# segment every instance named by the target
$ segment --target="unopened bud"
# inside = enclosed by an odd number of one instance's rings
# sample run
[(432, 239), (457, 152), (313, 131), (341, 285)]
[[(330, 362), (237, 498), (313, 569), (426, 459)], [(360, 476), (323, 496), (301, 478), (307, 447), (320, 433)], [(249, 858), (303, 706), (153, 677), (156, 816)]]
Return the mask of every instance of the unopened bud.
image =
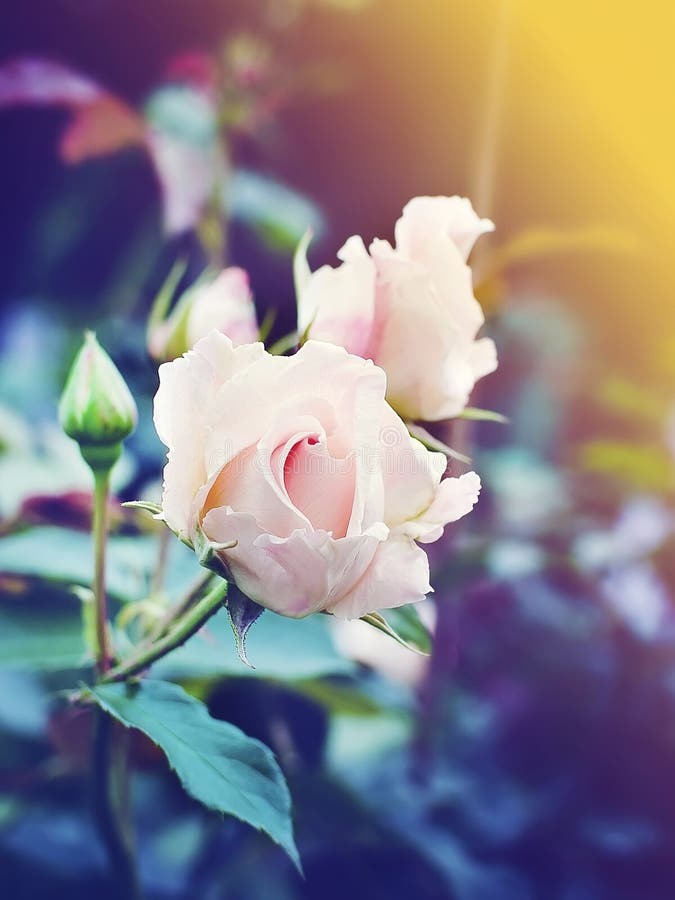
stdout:
[(93, 470), (106, 470), (111, 468), (120, 456), (122, 443), (134, 430), (137, 420), (136, 404), (120, 372), (98, 342), (93, 332), (86, 332), (84, 344), (72, 364), (59, 405), (59, 419), (64, 432), (79, 444), (83, 457)]

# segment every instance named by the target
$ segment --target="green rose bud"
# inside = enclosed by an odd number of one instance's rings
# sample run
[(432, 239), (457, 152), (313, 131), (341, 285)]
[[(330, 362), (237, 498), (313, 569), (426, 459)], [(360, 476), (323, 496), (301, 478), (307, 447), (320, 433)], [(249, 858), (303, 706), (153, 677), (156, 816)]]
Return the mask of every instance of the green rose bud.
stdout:
[(94, 471), (108, 471), (119, 458), (121, 451), (121, 442), (133, 432), (137, 421), (137, 411), (135, 402), (120, 372), (98, 342), (93, 332), (86, 332), (84, 344), (72, 364), (59, 406), (59, 419), (64, 432), (79, 444), (82, 456)]

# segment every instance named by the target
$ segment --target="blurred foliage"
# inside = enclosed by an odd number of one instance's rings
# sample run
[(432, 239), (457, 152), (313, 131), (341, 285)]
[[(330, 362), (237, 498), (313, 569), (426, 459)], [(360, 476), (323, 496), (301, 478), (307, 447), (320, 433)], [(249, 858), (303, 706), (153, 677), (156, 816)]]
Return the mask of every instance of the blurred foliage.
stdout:
[[(576, 278), (573, 261), (608, 256), (622, 279), (621, 259), (643, 251), (631, 230), (595, 225), (516, 229), (481, 260), (480, 298), (492, 315), (488, 326), (500, 349), (500, 371), (482, 385), (476, 408), (500, 411), (509, 425), (479, 415), (458, 424), (485, 486), (475, 515), (430, 552), (436, 594), (420, 615), (391, 610), (384, 622), (424, 653), (414, 653), (361, 622), (341, 626), (323, 615), (295, 622), (266, 612), (252, 627), (247, 648), (253, 670), (238, 659), (225, 612), (152, 670), (206, 706), (210, 715), (269, 745), (290, 782), (304, 881), (281, 852), (251, 828), (208, 812), (184, 794), (159, 750), (135, 730), (132, 737), (134, 811), (142, 879), (152, 900), (229, 897), (233, 900), (343, 900), (344, 896), (429, 900), (671, 900), (675, 881), (675, 727), (675, 513), (673, 506), (675, 336), (664, 325), (646, 373), (623, 372), (584, 316), (585, 294), (545, 293), (522, 277), (530, 265), (555, 259)], [(174, 543), (162, 585), (154, 583), (159, 537), (144, 512), (123, 510), (118, 500), (157, 499), (163, 451), (150, 424), (156, 374), (144, 355), (144, 317), (149, 300), (178, 257), (187, 259), (186, 281), (203, 268), (205, 249), (192, 233), (176, 237), (163, 249), (158, 209), (168, 190), (153, 183), (145, 140), (148, 127), (184, 140), (190, 152), (169, 156), (168, 172), (190, 212), (186, 167), (218, 163), (219, 190), (205, 180), (216, 223), (206, 247), (219, 238), (223, 209), (233, 222), (234, 250), (251, 256), (267, 298), (290, 297), (291, 251), (309, 225), (319, 234), (330, 217), (301, 176), (306, 157), (289, 141), (299, 169), (270, 173), (262, 147), (284, 147), (274, 114), (293, 96), (320, 89), (324, 98), (350, 83), (339, 61), (294, 58), (279, 36), (306, 15), (368, 12), (368, 0), (278, 0), (260, 4), (260, 33), (245, 29), (221, 44), (211, 63), (198, 54), (178, 56), (137, 106), (118, 105), (106, 90), (95, 106), (72, 118), (59, 149), (79, 169), (61, 173), (29, 224), (22, 270), (35, 272), (40, 297), (16, 300), (3, 321), (0, 387), (0, 871), (11, 898), (115, 898), (102, 847), (93, 833), (86, 786), (91, 715), (68, 706), (62, 693), (90, 675), (80, 592), (91, 580), (89, 481), (76, 449), (55, 426), (55, 402), (84, 319), (103, 318), (103, 335), (139, 400), (140, 426), (116, 474), (109, 584), (120, 644), (182, 593), (198, 574), (193, 555)], [(389, 171), (380, 158), (368, 172), (354, 175), (359, 191), (345, 200), (341, 181), (325, 193), (334, 207), (372, 206), (370, 179), (389, 187)], [(225, 108), (215, 113), (204, 97), (214, 58)], [(535, 84), (530, 116), (563, 115), (548, 94), (538, 107)], [(354, 148), (346, 134), (328, 140), (353, 164)], [(563, 28), (547, 34), (568, 53), (576, 50)], [(620, 310), (604, 307), (601, 326), (616, 324)], [(63, 300), (57, 321), (37, 306)], [(411, 74), (411, 94), (426, 116), (428, 109)], [(617, 120), (625, 132), (623, 93), (616, 91)], [(414, 123), (404, 120), (417, 152), (422, 143)], [(615, 21), (596, 9), (605, 36)], [(226, 131), (232, 160), (216, 144)], [(374, 100), (357, 84), (372, 119)], [(636, 69), (622, 63), (637, 92)], [(443, 112), (457, 144), (457, 122)], [(657, 97), (638, 92), (647, 110)], [(532, 157), (522, 151), (528, 182)], [(453, 446), (457, 426), (441, 438)], [(93, 158), (127, 147), (113, 159)]]
[[(298, 844), (307, 880), (300, 879), (281, 853), (245, 825), (214, 817), (182, 794), (160, 753), (137, 733), (133, 740), (135, 814), (143, 880), (150, 897), (220, 896), (288, 900), (358, 896), (503, 900), (545, 897), (627, 900), (669, 897), (675, 823), (667, 788), (675, 754), (673, 670), (675, 618), (670, 590), (675, 539), (667, 394), (659, 388), (607, 377), (590, 396), (559, 378), (571, 345), (577, 347), (576, 365), (592, 350), (579, 339), (579, 325), (558, 306), (528, 307), (526, 300), (491, 323), (502, 348), (503, 383), (481, 395), (481, 406), (499, 409), (511, 421), (468, 420), (485, 489), (473, 523), (431, 550), (435, 604), (412, 619), (407, 610), (387, 612), (385, 619), (403, 638), (424, 648), (427, 627), (434, 633), (431, 658), (401, 647), (363, 623), (343, 634), (326, 615), (295, 622), (266, 612), (252, 628), (247, 648), (254, 670), (238, 660), (225, 612), (153, 668), (153, 676), (178, 683), (219, 718), (271, 747), (291, 785)], [(88, 492), (80, 474), (69, 479), (63, 451), (38, 437), (49, 432), (50, 404), (62, 366), (54, 357), (43, 388), (10, 386), (2, 419), (5, 533), (0, 544), (0, 861), (15, 883), (38, 897), (110, 895), (102, 849), (92, 836), (84, 782), (90, 720), (67, 707), (58, 692), (89, 672), (77, 589), (91, 580), (87, 506), (59, 493), (63, 486)], [(117, 610), (145, 603), (163, 610), (199, 573), (190, 551), (172, 543), (163, 589), (152, 595), (158, 535), (147, 512), (118, 507), (110, 549), (110, 591)], [(155, 496), (161, 453), (149, 430), (134, 443), (117, 484), (118, 496)], [(28, 332), (38, 360), (47, 340), (69, 354), (68, 336), (18, 317), (6, 336), (8, 359)], [(610, 417), (615, 437), (600, 418), (562, 466), (559, 454), (561, 436), (581, 406)], [(132, 613), (117, 618), (117, 639), (137, 626)], [(111, 347), (121, 362), (123, 347), (143, 345), (127, 334)], [(141, 401), (153, 380), (136, 381)], [(533, 433), (534, 409), (548, 411)], [(54, 474), (30, 481), (30, 467)], [(44, 493), (39, 505), (32, 497), (34, 486)]]
[(204, 705), (175, 684), (144, 678), (130, 690), (126, 684), (98, 684), (86, 692), (108, 713), (128, 728), (134, 728), (146, 735), (164, 751), (171, 766), (188, 792), (214, 811), (229, 814), (265, 832), (286, 851), (300, 871), (300, 863), (287, 813), (290, 803), (287, 786), (271, 751), (230, 724), (210, 717)]

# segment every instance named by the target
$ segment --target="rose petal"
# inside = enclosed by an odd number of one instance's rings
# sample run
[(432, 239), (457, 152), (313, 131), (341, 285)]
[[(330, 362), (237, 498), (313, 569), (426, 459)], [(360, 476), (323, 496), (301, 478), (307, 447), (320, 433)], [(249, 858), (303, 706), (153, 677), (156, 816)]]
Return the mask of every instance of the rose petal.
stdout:
[(429, 565), (426, 553), (412, 541), (401, 535), (393, 536), (378, 545), (371, 563), (361, 579), (348, 594), (330, 607), (329, 611), (340, 618), (351, 619), (358, 618), (374, 610), (393, 608), (422, 600), (432, 589), (429, 583)]
[(477, 501), (481, 488), (480, 477), (474, 472), (468, 472), (459, 477), (450, 477), (443, 480), (437, 488), (433, 501), (420, 515), (400, 525), (395, 532), (405, 534), (410, 538), (425, 543), (430, 543), (439, 539), (446, 524), (456, 521), (470, 512)]
[(247, 272), (239, 267), (229, 267), (222, 270), (214, 280), (208, 284), (197, 288), (190, 310), (187, 327), (188, 344), (192, 346), (211, 331), (216, 330), (226, 334), (236, 346), (257, 341), (258, 327), (254, 302)]
[(224, 335), (213, 332), (185, 356), (159, 368), (160, 385), (154, 401), (154, 420), (159, 437), (169, 449), (168, 461), (164, 471), (163, 512), (168, 525), (183, 538), (188, 537), (194, 516), (193, 503), (196, 494), (209, 478), (205, 450), (219, 387), (234, 375), (247, 369), (265, 353), (261, 343), (234, 348), (231, 341)]
[(409, 201), (403, 209), (402, 217), (397, 221), (395, 228), (396, 248), (410, 258), (420, 258), (433, 235), (450, 238), (457, 248), (463, 260), (466, 261), (475, 242), (481, 235), (495, 230), (492, 220), (479, 218), (468, 199), (456, 196), (420, 196)]
[(284, 539), (261, 532), (252, 516), (222, 508), (210, 510), (204, 519), (203, 530), (211, 540), (221, 542), (237, 540), (236, 547), (221, 554), (240, 589), (249, 597), (269, 609), (291, 617), (302, 617), (325, 608), (335, 602), (361, 578), (369, 565), (380, 542), (386, 538), (388, 531), (382, 524), (364, 535), (336, 540), (324, 531), (297, 530)]

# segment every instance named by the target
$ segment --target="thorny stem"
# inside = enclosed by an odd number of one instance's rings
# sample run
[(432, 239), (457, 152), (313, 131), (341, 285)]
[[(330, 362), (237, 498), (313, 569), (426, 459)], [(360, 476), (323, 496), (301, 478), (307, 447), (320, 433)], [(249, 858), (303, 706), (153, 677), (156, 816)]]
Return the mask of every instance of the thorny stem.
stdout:
[(102, 677), (101, 682), (116, 682), (123, 681), (141, 672), (153, 663), (184, 643), (202, 627), (222, 606), (227, 593), (227, 582), (221, 579), (212, 590), (183, 616), (169, 633), (155, 642), (140, 646), (137, 651)]
[(202, 576), (190, 587), (185, 595), (174, 605), (167, 610), (151, 633), (148, 640), (149, 643), (154, 643), (164, 636), (171, 628), (175, 621), (182, 617), (185, 612), (196, 602), (201, 594), (207, 586), (216, 576), (212, 572), (208, 572)]

